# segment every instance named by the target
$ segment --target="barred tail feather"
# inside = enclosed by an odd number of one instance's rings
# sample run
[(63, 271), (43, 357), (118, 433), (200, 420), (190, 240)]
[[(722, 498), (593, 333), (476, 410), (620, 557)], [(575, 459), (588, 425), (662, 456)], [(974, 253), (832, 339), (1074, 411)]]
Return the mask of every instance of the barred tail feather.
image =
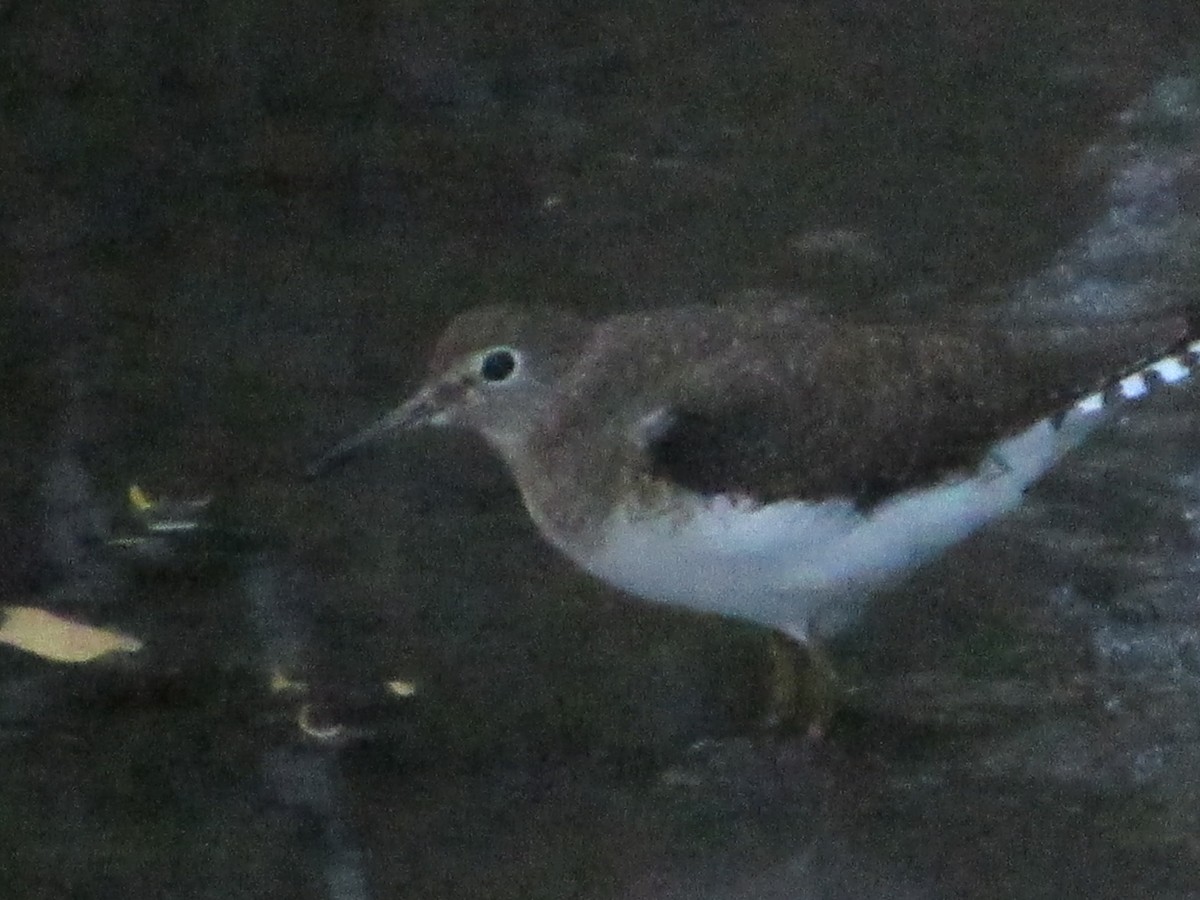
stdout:
[(1119, 401), (1138, 399), (1152, 393), (1160, 386), (1177, 384), (1186, 380), (1200, 367), (1200, 339), (1191, 339), (1174, 351), (1114, 380), (1103, 388), (1087, 395), (1074, 403), (1070, 411), (1085, 415), (1100, 413)]

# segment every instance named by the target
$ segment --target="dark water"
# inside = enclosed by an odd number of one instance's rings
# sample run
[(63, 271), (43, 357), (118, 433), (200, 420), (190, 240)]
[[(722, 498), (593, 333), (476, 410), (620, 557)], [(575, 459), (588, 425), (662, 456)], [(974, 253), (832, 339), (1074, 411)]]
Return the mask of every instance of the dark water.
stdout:
[[(584, 578), (540, 543), (500, 465), (468, 440), (414, 439), (316, 484), (299, 477), (305, 460), (404, 395), (438, 329), (454, 313), (484, 300), (547, 300), (592, 314), (694, 301), (811, 294), (814, 306), (858, 316), (934, 319), (1124, 316), (1195, 301), (1200, 167), (1200, 20), (1190, 4), (905, 4), (659, 3), (595, 9), (564, 4), (111, 4), (96, 8), (0, 1), (0, 258), (4, 404), (0, 408), (0, 581), (6, 606), (39, 606), (139, 636), (146, 648), (130, 658), (61, 666), (0, 645), (0, 735), (9, 774), (0, 787), (0, 884), (4, 897), (631, 898), (1193, 896), (1200, 892), (1200, 657), (1196, 390), (1170, 392), (1132, 411), (1035, 492), (1027, 506), (879, 602), (862, 630), (830, 649), (851, 692), (826, 742), (764, 733), (769, 642), (758, 630), (639, 606)], [(202, 527), (153, 540), (124, 497), (133, 482), (160, 498), (214, 498), (205, 510), (163, 510)], [(390, 680), (413, 682), (411, 698), (387, 692)]]

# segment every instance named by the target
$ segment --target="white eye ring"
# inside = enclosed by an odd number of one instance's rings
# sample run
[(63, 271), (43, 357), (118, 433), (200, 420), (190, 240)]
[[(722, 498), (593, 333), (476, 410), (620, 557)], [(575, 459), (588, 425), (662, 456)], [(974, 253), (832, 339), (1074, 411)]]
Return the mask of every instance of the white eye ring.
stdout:
[(518, 369), (520, 358), (516, 351), (506, 346), (498, 346), (487, 351), (479, 358), (478, 371), (483, 381), (490, 383), (498, 383), (509, 379)]

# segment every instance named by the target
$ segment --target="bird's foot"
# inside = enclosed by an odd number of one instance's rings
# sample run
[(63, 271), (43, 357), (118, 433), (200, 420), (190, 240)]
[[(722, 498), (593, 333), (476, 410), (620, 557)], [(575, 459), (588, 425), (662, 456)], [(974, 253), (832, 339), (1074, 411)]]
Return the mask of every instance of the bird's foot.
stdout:
[(819, 741), (824, 739), (841, 704), (842, 687), (834, 667), (822, 645), (811, 637), (802, 640), (782, 632), (772, 632), (769, 638), (768, 655), (769, 670), (767, 674), (762, 722), (765, 729), (773, 733), (804, 733), (810, 740)]

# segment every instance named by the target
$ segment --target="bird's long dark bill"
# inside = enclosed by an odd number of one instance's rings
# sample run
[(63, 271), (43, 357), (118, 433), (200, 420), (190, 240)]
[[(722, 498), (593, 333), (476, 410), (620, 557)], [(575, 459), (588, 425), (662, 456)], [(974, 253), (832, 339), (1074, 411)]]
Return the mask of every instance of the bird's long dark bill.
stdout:
[(343, 440), (306, 467), (305, 474), (310, 479), (327, 475), (358, 456), (391, 432), (412, 428), (425, 424), (429, 418), (429, 404), (427, 396), (422, 393), (381, 418), (371, 425)]

